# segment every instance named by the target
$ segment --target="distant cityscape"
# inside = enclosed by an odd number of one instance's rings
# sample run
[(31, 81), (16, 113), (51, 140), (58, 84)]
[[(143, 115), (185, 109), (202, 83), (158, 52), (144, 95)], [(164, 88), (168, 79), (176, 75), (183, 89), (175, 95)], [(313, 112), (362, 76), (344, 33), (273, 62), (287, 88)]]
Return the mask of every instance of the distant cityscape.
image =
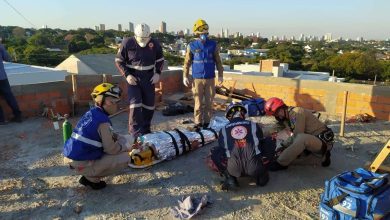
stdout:
[[(212, 27), (211, 38), (217, 41), (220, 51), (220, 57), (225, 71), (247, 74), (317, 80), (327, 80), (365, 83), (371, 81), (390, 82), (390, 38), (383, 40), (372, 40), (359, 37), (353, 39), (341, 37), (329, 32), (322, 35), (317, 35), (302, 33), (297, 36), (279, 35), (268, 36), (265, 32), (254, 32), (245, 34), (240, 32), (232, 32), (230, 28), (225, 26), (223, 27)], [(85, 55), (89, 60), (93, 57), (100, 60), (94, 63), (110, 63), (119, 47), (123, 39), (134, 34), (136, 23), (130, 21), (125, 24), (121, 23), (114, 25), (114, 29), (103, 24), (94, 25), (94, 28), (80, 28), (69, 30), (64, 30), (46, 25), (40, 29), (11, 26), (0, 26), (0, 37), (16, 63), (40, 66), (58, 67), (63, 62), (74, 59), (74, 55), (81, 60)], [(176, 68), (182, 66), (189, 43), (194, 40), (191, 28), (172, 31), (167, 22), (161, 21), (156, 28), (153, 28), (152, 37), (160, 41), (164, 54), (166, 65)], [(113, 72), (112, 68), (104, 72)], [(152, 23), (148, 25), (155, 27)], [(268, 64), (265, 60), (269, 60)]]
[[(231, 33), (229, 29), (225, 27), (221, 27), (220, 31), (214, 36), (218, 38), (229, 38), (248, 37), (267, 38), (271, 41), (303, 41), (301, 42), (316, 41), (336, 42), (341, 41), (355, 41), (362, 42), (368, 40), (372, 40), (363, 38), (365, 37), (360, 36), (354, 39), (350, 38), (345, 38), (342, 36), (335, 36), (331, 33), (327, 33), (318, 36), (310, 34), (306, 34), (302, 33), (298, 36), (289, 36), (285, 35), (279, 36), (274, 35), (268, 36), (259, 32), (252, 32), (248, 34), (244, 34), (240, 32)], [(189, 36), (192, 34), (191, 29), (187, 28), (183, 30), (173, 31), (168, 31), (166, 22), (162, 21), (158, 29), (154, 30), (153, 33), (158, 33), (169, 34), (177, 36)], [(121, 24), (118, 24), (116, 31), (134, 32), (134, 26), (135, 26), (133, 22), (129, 22), (127, 28), (122, 28), (125, 27)], [(95, 26), (95, 31), (106, 31), (106, 24), (100, 24)], [(390, 36), (387, 38), (381, 40), (390, 41)], [(42, 28), (49, 28), (45, 24)]]

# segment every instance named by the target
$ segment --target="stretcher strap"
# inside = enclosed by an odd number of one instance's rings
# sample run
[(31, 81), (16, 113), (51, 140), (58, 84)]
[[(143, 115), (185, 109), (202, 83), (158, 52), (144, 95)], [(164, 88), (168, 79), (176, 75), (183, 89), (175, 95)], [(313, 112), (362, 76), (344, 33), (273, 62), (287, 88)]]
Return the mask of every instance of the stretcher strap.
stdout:
[(210, 128), (205, 128), (202, 130), (207, 130), (212, 132), (214, 135), (217, 140), (218, 138), (218, 134), (214, 129)]
[(171, 137), (174, 147), (175, 147), (176, 155), (177, 157), (179, 154), (179, 149), (176, 141), (173, 135), (166, 131), (163, 132), (167, 134)]
[(201, 141), (202, 147), (206, 144), (205, 143), (204, 136), (202, 132), (201, 131), (197, 131), (198, 135), (199, 134), (201, 138), (202, 143)]
[(181, 142), (183, 146), (183, 153), (185, 152), (189, 152), (191, 149), (191, 144), (189, 140), (185, 134), (178, 129), (176, 129), (178, 128), (174, 129), (179, 135), (181, 139)]

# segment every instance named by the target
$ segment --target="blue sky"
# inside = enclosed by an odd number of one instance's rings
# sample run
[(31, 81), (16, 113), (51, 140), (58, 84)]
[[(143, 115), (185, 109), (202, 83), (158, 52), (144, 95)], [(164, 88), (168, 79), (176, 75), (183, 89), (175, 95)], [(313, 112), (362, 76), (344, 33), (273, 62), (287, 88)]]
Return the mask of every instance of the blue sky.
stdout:
[(281, 0), (277, 1), (249, 0), (199, 0), (191, 1), (167, 0), (163, 1), (159, 0), (150, 1), (140, 0), (118, 0), (114, 1), (100, 0), (0, 0), (0, 25), (6, 26), (13, 25), (24, 27), (31, 27), (31, 25), (12, 9), (6, 2), (10, 3), (32, 23), (38, 28), (46, 24), (51, 28), (74, 29), (81, 27), (93, 27), (101, 23), (106, 24), (106, 29), (117, 29), (117, 24), (121, 23), (124, 28), (128, 28), (128, 22), (138, 23), (144, 22), (150, 25), (152, 30), (156, 30), (162, 21), (166, 21), (168, 31), (176, 31), (191, 28), (195, 20), (202, 17), (209, 23), (211, 33), (218, 33), (223, 28), (228, 28), (230, 33), (239, 32), (246, 34), (259, 32), (263, 36), (269, 37), (273, 35), (280, 36), (284, 35), (288, 37), (293, 35), (298, 36), (302, 33), (306, 35), (315, 35), (320, 36), (326, 33), (332, 33), (334, 37), (355, 38), (361, 36), (367, 39), (381, 39), (390, 38), (390, 0)]

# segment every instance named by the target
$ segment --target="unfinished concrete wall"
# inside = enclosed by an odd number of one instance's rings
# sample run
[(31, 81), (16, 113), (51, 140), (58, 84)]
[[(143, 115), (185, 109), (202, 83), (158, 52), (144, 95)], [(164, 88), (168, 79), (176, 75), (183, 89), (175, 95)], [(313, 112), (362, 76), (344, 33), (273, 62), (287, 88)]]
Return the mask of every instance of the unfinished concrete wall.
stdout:
[[(22, 85), (12, 86), (12, 90), (18, 102), (20, 108), (24, 116), (28, 117), (41, 115), (45, 107), (52, 109), (54, 114), (58, 113), (63, 114), (70, 112), (70, 104), (69, 93), (71, 88), (70, 85), (64, 82), (53, 82), (49, 83), (42, 83), (38, 84)], [(5, 103), (4, 99), (0, 99), (0, 104), (3, 108), (5, 115), (8, 119), (12, 117), (12, 112), (8, 105)]]
[[(25, 117), (37, 116), (41, 115), (45, 107), (52, 109), (54, 114), (60, 113), (61, 115), (71, 113), (73, 92), (72, 89), (72, 80), (70, 75), (65, 77), (65, 81), (25, 85), (12, 86), (12, 90)], [(168, 70), (162, 72), (161, 81), (156, 87), (156, 102), (160, 102), (163, 95), (167, 95), (182, 91), (182, 70)], [(77, 95), (76, 99), (78, 103), (77, 107), (88, 106), (88, 102), (92, 100), (90, 94), (95, 86), (103, 82), (103, 75), (76, 75)], [(122, 88), (123, 92), (122, 100), (127, 100), (127, 83), (123, 76), (118, 76), (106, 75), (106, 81), (112, 83), (118, 84)], [(0, 98), (0, 104), (3, 108), (6, 118), (10, 119), (12, 116), (12, 112), (6, 103), (4, 99)]]
[[(341, 115), (342, 109), (344, 91), (349, 91), (347, 106), (347, 115), (351, 116), (362, 113), (368, 113), (380, 119), (390, 120), (390, 87), (383, 87), (368, 85), (326, 82), (322, 81), (298, 80), (284, 78), (280, 78), (257, 76), (246, 76), (226, 73), (224, 77), (226, 86), (232, 86), (233, 80), (237, 80), (236, 88), (244, 90), (246, 94), (262, 97), (266, 99), (273, 97), (281, 97), (288, 105), (295, 106), (299, 106), (319, 111), (323, 111), (333, 115)], [(45, 83), (30, 85), (12, 86), (13, 91), (25, 116), (36, 116), (42, 113), (44, 105), (53, 109), (54, 113), (70, 113), (71, 109), (72, 85), (71, 77), (67, 76), (65, 82), (59, 82)], [(156, 101), (161, 101), (161, 96), (190, 90), (182, 85), (182, 70), (167, 70), (162, 73), (161, 78), (161, 82), (157, 87)], [(78, 75), (77, 80), (78, 100), (91, 101), (90, 94), (93, 88), (98, 84), (103, 82), (103, 75)], [(123, 89), (124, 93), (123, 100), (127, 100), (127, 85), (125, 79), (120, 76), (113, 76), (107, 75), (107, 82), (117, 83)], [(0, 103), (4, 110), (7, 118), (11, 118), (12, 114), (4, 99), (0, 99)]]
[[(366, 113), (370, 114), (380, 119), (390, 120), (390, 87), (383, 87), (377, 86), (356, 84), (327, 82), (323, 81), (299, 80), (284, 78), (280, 78), (256, 76), (246, 76), (231, 74), (225, 74), (225, 80), (237, 80), (236, 88), (240, 89), (244, 89), (247, 94), (252, 95), (257, 95), (266, 99), (273, 97), (278, 97), (283, 99), (287, 105), (295, 106), (299, 106), (318, 111), (323, 111), (333, 115), (341, 115), (342, 111), (343, 98), (344, 90), (349, 92), (347, 107), (347, 115), (352, 116), (357, 114)], [(226, 85), (232, 85), (232, 81), (226, 81)]]

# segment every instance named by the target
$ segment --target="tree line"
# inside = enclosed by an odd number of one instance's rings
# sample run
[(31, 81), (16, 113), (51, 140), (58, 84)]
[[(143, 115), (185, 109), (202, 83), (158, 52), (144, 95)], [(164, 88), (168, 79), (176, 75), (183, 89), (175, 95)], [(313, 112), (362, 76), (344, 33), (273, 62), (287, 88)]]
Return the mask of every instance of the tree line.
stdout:
[[(276, 59), (289, 64), (289, 69), (300, 70), (335, 72), (337, 77), (343, 77), (349, 80), (373, 80), (375, 76), (379, 80), (390, 80), (390, 60), (378, 60), (378, 56), (389, 55), (390, 41), (359, 42), (355, 41), (324, 42), (320, 41), (304, 42), (270, 41), (266, 38), (250, 37), (216, 38), (210, 37), (216, 40), (221, 48), (221, 52), (226, 52), (230, 49), (243, 49), (247, 48), (260, 49), (270, 49), (266, 57), (253, 57), (233, 56), (231, 60), (223, 62), (230, 65), (245, 63), (258, 63), (260, 59)], [(0, 26), (0, 36), (9, 53), (15, 62), (46, 66), (56, 66), (70, 55), (75, 53), (84, 54), (95, 54), (116, 53), (115, 45), (124, 37), (134, 36), (131, 32), (111, 30), (97, 31), (86, 28), (82, 28), (75, 30), (47, 29), (32, 29), (13, 26)], [(179, 37), (171, 34), (153, 33), (152, 35), (165, 45), (174, 44)], [(179, 56), (165, 52), (165, 56), (170, 65), (183, 65), (183, 58)], [(193, 36), (184, 36), (187, 42), (193, 40)]]

